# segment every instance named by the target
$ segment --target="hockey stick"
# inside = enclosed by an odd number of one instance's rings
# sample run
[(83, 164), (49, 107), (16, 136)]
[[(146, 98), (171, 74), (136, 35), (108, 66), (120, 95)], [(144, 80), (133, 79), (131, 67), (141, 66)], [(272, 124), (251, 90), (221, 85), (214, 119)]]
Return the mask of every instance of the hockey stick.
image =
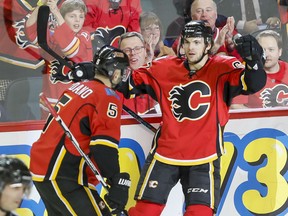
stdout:
[[(72, 143), (79, 153), (84, 159), (86, 163), (90, 168), (96, 177), (98, 181), (102, 184), (103, 188), (105, 189), (108, 194), (109, 192), (109, 188), (100, 173), (91, 160), (83, 151), (80, 146), (77, 140), (71, 132), (65, 123), (62, 119), (57, 113), (56, 111), (51, 105), (48, 100), (45, 96), (43, 92), (39, 95), (40, 97), (48, 108), (50, 112), (56, 121), (57, 121), (64, 131), (66, 135), (71, 141)], [(124, 210), (119, 214), (122, 215), (128, 215), (126, 212), (126, 210)]]
[[(47, 39), (47, 29), (49, 16), (50, 10), (48, 6), (43, 5), (39, 8), (37, 20), (37, 27), (38, 43), (41, 48), (60, 62), (72, 70), (73, 66), (55, 52), (48, 46)], [(154, 133), (158, 130), (149, 123), (139, 116), (139, 115), (123, 104), (123, 109), (137, 121), (141, 124), (143, 125)]]
[(137, 121), (144, 126), (150, 130), (154, 133), (156, 133), (157, 129), (149, 123), (142, 118), (136, 113), (129, 108), (125, 105), (123, 103), (123, 109), (131, 116)]
[(45, 51), (60, 62), (61, 63), (71, 69), (72, 69), (72, 65), (69, 63), (55, 52), (48, 46), (47, 39), (47, 29), (49, 17), (50, 9), (48, 6), (44, 5), (39, 8), (37, 19), (37, 37), (39, 46)]

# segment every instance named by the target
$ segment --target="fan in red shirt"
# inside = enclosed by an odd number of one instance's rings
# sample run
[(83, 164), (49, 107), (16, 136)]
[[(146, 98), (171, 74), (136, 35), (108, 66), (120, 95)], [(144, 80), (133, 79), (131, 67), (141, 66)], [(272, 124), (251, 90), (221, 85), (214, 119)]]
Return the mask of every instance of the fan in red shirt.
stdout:
[(233, 108), (268, 108), (288, 106), (288, 63), (279, 59), (282, 54), (282, 38), (279, 33), (273, 30), (266, 30), (259, 33), (256, 38), (264, 50), (265, 51), (266, 59), (264, 66), (264, 69), (267, 74), (267, 81), (265, 86), (259, 91), (255, 94), (247, 96), (242, 95), (237, 97), (233, 101)]
[(102, 46), (107, 45), (113, 45), (114, 47), (118, 47), (118, 40), (121, 35), (126, 32), (135, 31), (140, 32), (139, 19), (140, 15), (142, 11), (141, 4), (140, 0), (85, 0), (86, 5), (88, 10), (85, 21), (84, 26), (86, 30), (92, 34), (93, 43), (93, 47), (94, 51), (99, 50)]
[[(132, 72), (125, 83), (118, 90), (127, 97), (131, 94), (140, 93), (147, 93), (158, 101), (162, 112), (162, 124), (156, 133), (153, 141), (153, 145), (147, 158), (145, 166), (142, 170), (135, 196), (136, 206), (129, 209), (129, 216), (156, 216), (160, 215), (166, 203), (169, 193), (175, 184), (180, 180), (185, 198), (186, 209), (185, 216), (198, 215), (211, 216), (216, 213), (220, 198), (220, 157), (223, 153), (223, 130), (229, 118), (229, 108), (232, 98), (240, 94), (251, 94), (256, 92), (264, 86), (266, 81), (266, 74), (263, 68), (263, 50), (255, 38), (249, 35), (238, 38), (236, 48), (247, 63), (245, 67), (236, 57), (218, 56), (209, 57), (209, 53), (213, 45), (212, 32), (211, 27), (205, 25), (205, 21), (190, 21), (182, 30), (181, 46), (185, 52), (186, 60), (176, 57), (163, 57), (152, 61), (151, 66), (147, 68), (142, 67)], [(199, 189), (198, 193), (192, 193)]]
[[(59, 55), (64, 57), (75, 63), (92, 61), (93, 55), (90, 34), (82, 29), (83, 24), (85, 19), (85, 15), (87, 11), (85, 4), (82, 0), (75, 1), (67, 0), (61, 6), (60, 10), (58, 9), (56, 0), (50, 0), (44, 3), (49, 6), (51, 12), (50, 21), (47, 31), (47, 42), (49, 47)], [(63, 65), (58, 61), (43, 51), (42, 54), (46, 61), (46, 66), (43, 79), (43, 91), (51, 104), (55, 104), (62, 93), (72, 83), (64, 80), (55, 79), (54, 75), (57, 77), (61, 76), (65, 77), (70, 69)], [(27, 36), (32, 43), (37, 44), (37, 18), (39, 6), (37, 6), (29, 18), (26, 23), (26, 30)], [(48, 113), (47, 112), (44, 105), (42, 105), (43, 111), (42, 118), (46, 118)]]

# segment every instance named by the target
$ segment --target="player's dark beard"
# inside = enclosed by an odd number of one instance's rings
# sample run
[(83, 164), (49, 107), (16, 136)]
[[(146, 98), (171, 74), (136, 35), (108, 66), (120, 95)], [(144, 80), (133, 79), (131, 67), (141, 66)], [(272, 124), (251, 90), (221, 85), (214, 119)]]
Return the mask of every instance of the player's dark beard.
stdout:
[(209, 53), (205, 51), (207, 47), (206, 45), (205, 47), (200, 58), (199, 59), (195, 61), (190, 61), (187, 57), (187, 60), (190, 66), (191, 65), (195, 65), (202, 61), (202, 59)]
[[(188, 77), (191, 79), (193, 75), (195, 75), (198, 70), (202, 68), (200, 68), (196, 67), (197, 64), (202, 61), (203, 58), (207, 55), (208, 55), (208, 51), (206, 51), (207, 45), (206, 45), (202, 53), (201, 57), (197, 60), (192, 62), (193, 61), (189, 61), (188, 57), (187, 60), (188, 66), (189, 68)], [(190, 65), (191, 67), (191, 64), (194, 68), (195, 69), (191, 69)]]

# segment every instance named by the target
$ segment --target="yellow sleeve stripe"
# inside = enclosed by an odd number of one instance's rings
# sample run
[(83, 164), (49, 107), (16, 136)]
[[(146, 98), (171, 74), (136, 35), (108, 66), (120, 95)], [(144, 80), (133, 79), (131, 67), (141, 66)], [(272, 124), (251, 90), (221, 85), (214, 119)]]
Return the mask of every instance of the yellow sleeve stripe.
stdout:
[(245, 75), (245, 72), (241, 77), (241, 81), (243, 88), (241, 88), (245, 91), (248, 89), (244, 79)]
[(98, 145), (102, 145), (107, 146), (113, 148), (118, 148), (118, 145), (115, 143), (105, 139), (95, 139), (97, 140), (92, 140), (90, 143), (91, 146)]
[(35, 181), (40, 182), (44, 181), (45, 175), (38, 175), (31, 172), (32, 176), (32, 180)]
[(70, 44), (67, 45), (65, 49), (64, 47), (62, 50), (63, 52), (67, 52), (74, 47), (77, 42), (77, 40), (80, 40), (76, 37), (74, 37), (72, 41), (71, 40)]
[(68, 55), (65, 56), (68, 58), (72, 58), (77, 55), (79, 51), (79, 47), (77, 47), (77, 48), (72, 54)]
[(80, 44), (80, 39), (76, 37), (74, 37), (74, 38), (70, 44), (64, 49), (62, 49), (62, 51), (66, 57), (67, 55), (68, 59), (70, 56), (70, 58), (76, 55), (78, 52)]

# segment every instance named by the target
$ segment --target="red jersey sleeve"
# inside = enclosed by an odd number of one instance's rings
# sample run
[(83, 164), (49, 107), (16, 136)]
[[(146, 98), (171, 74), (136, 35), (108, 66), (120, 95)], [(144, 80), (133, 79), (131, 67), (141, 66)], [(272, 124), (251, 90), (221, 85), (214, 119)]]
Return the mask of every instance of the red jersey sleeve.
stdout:
[(140, 15), (142, 12), (142, 8), (140, 2), (140, 0), (127, 0), (130, 1), (130, 19), (129, 24), (127, 28), (127, 31), (135, 31), (140, 32), (140, 28), (139, 19)]
[(91, 61), (93, 57), (92, 56), (92, 46), (90, 37), (89, 33), (82, 31), (78, 32), (80, 33), (75, 34), (69, 26), (65, 23), (63, 23), (63, 24), (55, 29), (55, 33), (53, 35), (51, 39), (52, 43), (55, 41), (61, 49), (62, 52), (67, 58), (72, 59), (73, 57), (74, 62), (87, 61)]
[(94, 3), (89, 3), (89, 1), (86, 2), (87, 9), (87, 13), (85, 19), (84, 25), (83, 25), (86, 31), (90, 32), (94, 32), (99, 26), (99, 19), (101, 16), (102, 12), (97, 5), (93, 4)]

